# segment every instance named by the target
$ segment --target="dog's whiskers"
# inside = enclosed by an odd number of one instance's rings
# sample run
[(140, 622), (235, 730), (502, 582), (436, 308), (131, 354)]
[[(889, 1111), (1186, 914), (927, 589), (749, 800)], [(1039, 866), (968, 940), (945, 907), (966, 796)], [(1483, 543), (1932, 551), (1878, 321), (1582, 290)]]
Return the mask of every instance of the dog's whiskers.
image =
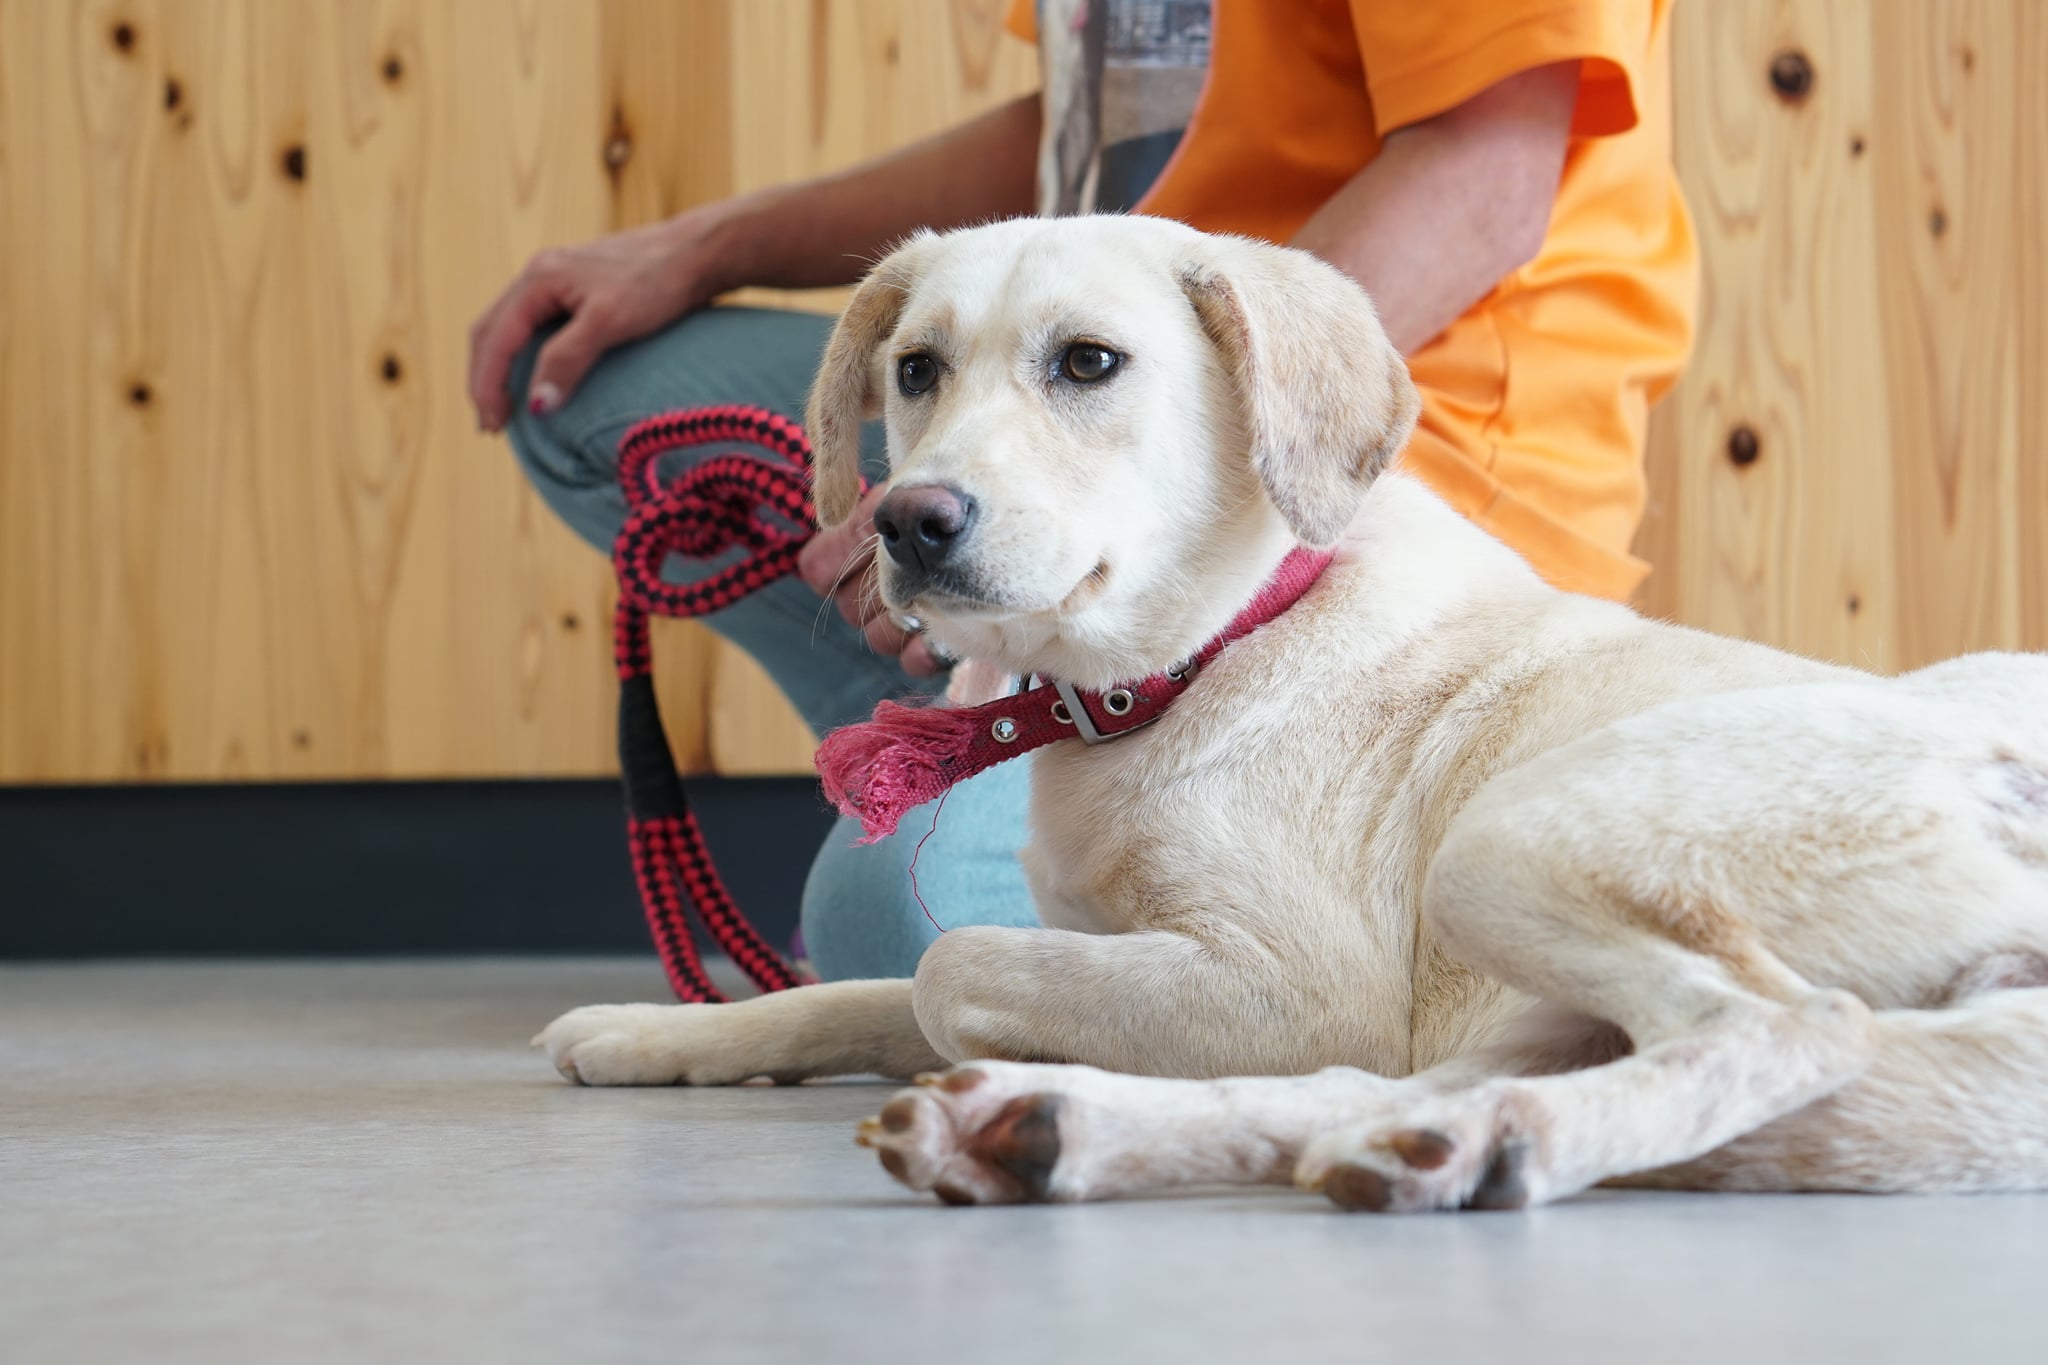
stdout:
[[(871, 533), (851, 550), (834, 579), (825, 589), (818, 609), (814, 616), (811, 629), (812, 644), (816, 643), (818, 632), (839, 591), (849, 576), (857, 570), (865, 572), (869, 591), (878, 593), (879, 589), (873, 571), (873, 555), (881, 540), (879, 533)], [(867, 599), (862, 599), (860, 605), (867, 606)]]

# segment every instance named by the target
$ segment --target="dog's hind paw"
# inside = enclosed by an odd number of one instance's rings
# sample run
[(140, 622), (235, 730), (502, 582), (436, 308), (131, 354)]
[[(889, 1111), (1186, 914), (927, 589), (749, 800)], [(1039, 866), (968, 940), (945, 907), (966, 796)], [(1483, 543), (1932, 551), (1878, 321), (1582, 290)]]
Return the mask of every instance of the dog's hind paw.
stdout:
[(855, 1141), (876, 1150), (885, 1171), (912, 1190), (932, 1192), (948, 1204), (989, 1204), (1060, 1201), (1088, 1196), (1062, 1179), (1060, 1122), (1067, 1097), (1052, 1091), (1030, 1088), (1046, 1078), (1036, 1075), (1056, 1068), (986, 1061), (962, 1066), (942, 1074), (919, 1077), (917, 1086), (897, 1093), (875, 1117), (860, 1124)]
[(1303, 1189), (1321, 1192), (1346, 1211), (1419, 1212), (1462, 1209), (1505, 1210), (1526, 1208), (1549, 1198), (1536, 1156), (1536, 1140), (1525, 1124), (1504, 1121), (1504, 1106), (1491, 1096), (1469, 1093), (1420, 1104), (1397, 1120), (1330, 1133), (1309, 1144), (1296, 1167), (1295, 1183)]

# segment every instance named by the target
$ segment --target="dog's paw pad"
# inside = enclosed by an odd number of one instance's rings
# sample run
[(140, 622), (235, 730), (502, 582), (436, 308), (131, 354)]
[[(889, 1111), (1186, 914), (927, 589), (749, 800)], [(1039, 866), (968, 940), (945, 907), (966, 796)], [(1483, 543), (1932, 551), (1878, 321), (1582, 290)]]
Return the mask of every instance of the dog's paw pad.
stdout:
[(1457, 1209), (1496, 1210), (1525, 1208), (1537, 1201), (1531, 1142), (1524, 1136), (1502, 1130), (1497, 1105), (1477, 1103), (1460, 1113), (1432, 1115), (1432, 1122), (1380, 1126), (1328, 1135), (1311, 1144), (1296, 1169), (1297, 1185), (1322, 1192), (1342, 1209), (1375, 1212), (1414, 1212)]
[[(898, 1093), (857, 1130), (856, 1141), (875, 1150), (886, 1172), (909, 1188), (933, 1193), (948, 1204), (1043, 1202), (1062, 1197), (1055, 1178), (1061, 1152), (1060, 1119), (1065, 1097), (1044, 1091), (1019, 1093), (996, 1076), (996, 1064), (976, 1064), (936, 1076), (918, 1077), (915, 1087)], [(1005, 1078), (1016, 1083), (1028, 1083), (1028, 1076)]]

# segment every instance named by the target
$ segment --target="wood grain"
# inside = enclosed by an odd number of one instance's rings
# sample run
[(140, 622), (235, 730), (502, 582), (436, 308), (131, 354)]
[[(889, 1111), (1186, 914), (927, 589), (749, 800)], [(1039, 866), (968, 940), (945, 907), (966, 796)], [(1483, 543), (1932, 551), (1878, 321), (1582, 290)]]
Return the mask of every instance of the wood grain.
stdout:
[[(736, 190), (849, 165), (1033, 88), (1032, 50), (1001, 35), (1002, 0), (0, 0), (0, 782), (585, 775), (611, 771), (608, 571), (527, 489), (500, 441), (476, 434), (462, 396), (466, 325), (531, 253)], [(1653, 420), (1647, 606), (1691, 623), (1846, 661), (1903, 669), (1970, 647), (2048, 647), (2048, 267), (2048, 8), (2027, 0), (1717, 0), (1675, 7), (1679, 159), (1706, 257), (1705, 306), (1693, 369)], [(664, 699), (686, 764), (734, 772), (805, 770), (809, 740), (752, 663), (689, 627), (661, 632)], [(1803, 100), (1772, 91), (1771, 59), (1803, 51), (1816, 76)], [(1757, 459), (1733, 463), (1729, 439), (1743, 425), (1757, 435)], [(773, 301), (830, 309), (832, 291)]]
[(269, 5), (215, 0), (114, 4), (31, 1), (0, 7), (7, 208), (0, 271), (6, 280), (5, 573), (0, 579), (8, 704), (0, 732), (0, 778), (15, 779), (422, 776), (482, 772), (601, 772), (608, 762), (602, 572), (522, 487), (501, 445), (477, 436), (461, 400), (465, 327), (475, 309), (539, 242), (590, 234), (603, 224), (604, 182), (587, 140), (596, 108), (596, 25), (580, 8), (550, 4)]
[[(2046, 647), (2048, 489), (2038, 445), (2048, 296), (2040, 260), (2048, 146), (2037, 76), (2048, 60), (2041, 9), (2025, 3), (1735, 1), (1676, 7), (1677, 156), (1702, 243), (1706, 283), (1698, 348), (1688, 373), (1652, 426), (1652, 508), (1638, 546), (1658, 567), (1643, 596), (1647, 608), (1692, 624), (1879, 669), (1907, 669), (1972, 648)], [(1767, 76), (1774, 57), (1804, 54), (1815, 76), (1805, 98), (1781, 97)], [(1730, 459), (1731, 436), (1745, 424), (1759, 436), (1759, 456), (1746, 465)]]
[[(549, 516), (497, 441), (475, 434), (462, 394), (467, 323), (535, 250), (655, 217), (759, 179), (841, 166), (1013, 94), (1031, 77), (1028, 48), (1001, 59), (994, 4), (909, 0), (900, 5), (549, 0), (341, 0), (323, 5), (229, 0), (0, 0), (0, 692), (0, 781), (585, 774), (612, 769), (608, 569)], [(659, 640), (671, 725), (689, 767), (805, 770), (810, 742), (759, 670), (703, 633), (678, 625)], [(776, 130), (772, 164), (757, 148), (762, 125)]]

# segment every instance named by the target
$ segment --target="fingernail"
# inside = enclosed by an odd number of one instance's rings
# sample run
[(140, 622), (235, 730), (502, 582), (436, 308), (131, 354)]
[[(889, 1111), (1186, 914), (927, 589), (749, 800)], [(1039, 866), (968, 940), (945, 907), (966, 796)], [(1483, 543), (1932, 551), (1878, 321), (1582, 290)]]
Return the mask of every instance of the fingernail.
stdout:
[(550, 382), (542, 381), (534, 386), (530, 392), (529, 409), (534, 416), (544, 416), (556, 410), (561, 404), (561, 393), (557, 386)]

